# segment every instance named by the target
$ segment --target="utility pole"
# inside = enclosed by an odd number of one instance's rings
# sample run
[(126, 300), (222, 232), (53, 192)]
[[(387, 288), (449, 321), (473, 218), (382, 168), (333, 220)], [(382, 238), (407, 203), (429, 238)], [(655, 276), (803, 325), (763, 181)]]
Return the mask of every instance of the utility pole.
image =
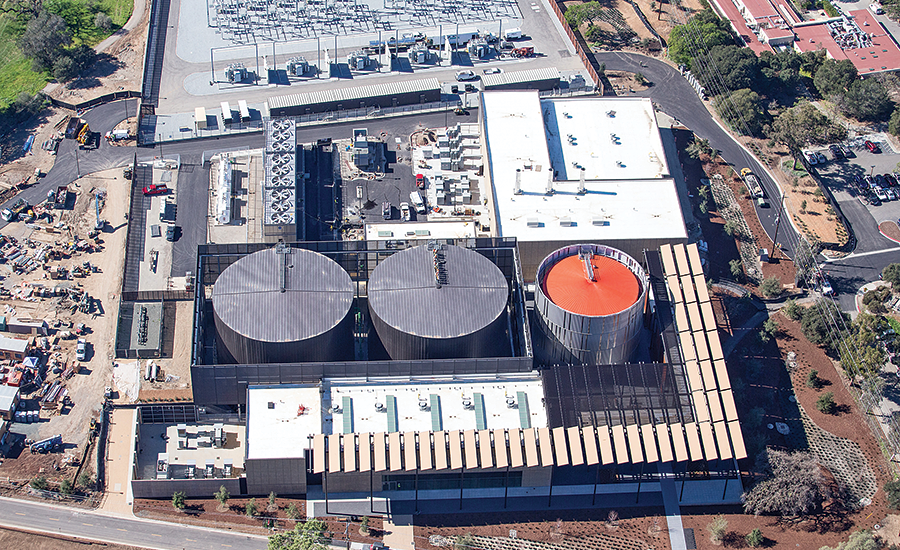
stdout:
[(773, 238), (773, 250), (770, 259), (776, 259), (776, 253), (778, 249), (778, 244), (777, 237), (781, 218), (783, 213), (784, 205), (784, 194), (782, 193), (780, 201), (780, 205), (778, 213), (776, 215), (776, 223), (775, 230)]

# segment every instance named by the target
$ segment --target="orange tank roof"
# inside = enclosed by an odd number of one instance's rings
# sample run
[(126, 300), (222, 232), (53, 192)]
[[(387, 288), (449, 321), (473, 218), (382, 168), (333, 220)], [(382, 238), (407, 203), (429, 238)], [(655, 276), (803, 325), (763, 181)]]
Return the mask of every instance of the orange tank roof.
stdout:
[(572, 313), (589, 316), (599, 316), (615, 314), (633, 305), (639, 297), (640, 291), (639, 281), (627, 267), (614, 259), (604, 256), (594, 255), (591, 261), (594, 271), (595, 281), (591, 281), (587, 278), (582, 260), (579, 256), (574, 255), (562, 259), (552, 266), (542, 282), (543, 291), (551, 301), (563, 309)]

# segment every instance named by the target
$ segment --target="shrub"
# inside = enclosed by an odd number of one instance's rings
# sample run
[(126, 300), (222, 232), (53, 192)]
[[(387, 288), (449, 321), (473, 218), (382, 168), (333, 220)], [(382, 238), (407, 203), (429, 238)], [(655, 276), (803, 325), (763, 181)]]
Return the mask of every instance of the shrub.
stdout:
[(700, 202), (699, 207), (700, 212), (705, 215), (708, 214), (708, 201), (704, 199)]
[(34, 478), (30, 481), (30, 487), (37, 490), (48, 490), (49, 486), (47, 479), (43, 476), (39, 476)]
[(223, 484), (219, 489), (213, 496), (218, 501), (221, 506), (225, 505), (230, 497), (230, 493), (227, 490)]
[(273, 491), (269, 493), (268, 500), (269, 506), (275, 507), (276, 503), (277, 494)]
[(798, 321), (802, 319), (803, 315), (803, 307), (798, 304), (795, 300), (788, 300), (785, 304), (781, 311), (791, 320)]
[(819, 389), (823, 386), (822, 381), (818, 376), (818, 371), (814, 369), (810, 371), (807, 377), (806, 382), (806, 386), (813, 389)]
[(361, 521), (359, 529), (359, 533), (362, 535), (367, 536), (369, 535), (369, 520), (368, 516), (364, 516)]
[(848, 541), (840, 543), (834, 549), (824, 546), (819, 550), (876, 550), (883, 547), (879, 539), (869, 530), (857, 531), (851, 534)]
[(184, 510), (186, 505), (185, 504), (185, 492), (174, 492), (172, 496), (172, 504), (175, 509), (180, 510)]
[(300, 516), (300, 511), (294, 503), (290, 503), (286, 511), (287, 517), (291, 519), (298, 519)]
[(245, 514), (249, 517), (255, 517), (258, 513), (258, 506), (255, 498), (251, 498), (245, 505)]
[(745, 539), (748, 545), (748, 546), (756, 548), (761, 546), (764, 542), (764, 538), (759, 528), (755, 528), (745, 536)]
[(762, 294), (768, 298), (778, 298), (783, 292), (783, 287), (778, 278), (773, 276), (763, 280), (759, 287)]
[(816, 402), (816, 409), (825, 414), (834, 414), (836, 410), (836, 404), (834, 400), (834, 396), (833, 392), (827, 392), (819, 397), (819, 398)]
[(60, 493), (66, 495), (70, 495), (75, 492), (75, 488), (73, 483), (69, 479), (64, 479), (60, 485)]
[(105, 13), (99, 11), (94, 18), (94, 26), (100, 29), (107, 30), (111, 29), (113, 23), (111, 17)]
[(467, 533), (456, 538), (453, 545), (454, 550), (474, 550), (475, 546), (475, 542), (473, 537), (471, 533)]
[(737, 223), (732, 220), (728, 220), (724, 225), (723, 229), (726, 234), (730, 236), (734, 236), (739, 237), (740, 235), (740, 227)]
[(79, 476), (77, 480), (78, 486), (85, 489), (90, 487), (94, 485), (94, 482), (91, 476), (86, 472), (82, 472)]
[(723, 541), (726, 531), (728, 522), (723, 515), (720, 514), (715, 516), (711, 522), (706, 527), (710, 537), (710, 541), (715, 544), (719, 544)]
[(739, 281), (743, 279), (743, 267), (741, 259), (732, 259), (729, 263), (730, 272), (733, 278)]

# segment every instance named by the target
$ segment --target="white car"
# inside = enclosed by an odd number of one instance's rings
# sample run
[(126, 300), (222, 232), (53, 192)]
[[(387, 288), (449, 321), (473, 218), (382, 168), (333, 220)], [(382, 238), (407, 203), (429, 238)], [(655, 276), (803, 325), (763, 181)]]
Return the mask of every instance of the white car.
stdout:
[(829, 281), (825, 281), (822, 285), (822, 294), (826, 296), (830, 296), (834, 294), (834, 291), (832, 286)]
[(890, 200), (888, 196), (885, 192), (881, 187), (875, 187), (874, 191), (879, 200), (883, 201), (887, 201)]
[(84, 361), (86, 359), (86, 355), (87, 349), (86, 350), (87, 343), (85, 339), (78, 339), (76, 347), (76, 359), (80, 361)]
[(404, 221), (410, 221), (411, 217), (410, 206), (408, 202), (401, 202), (399, 208), (400, 208), (401, 218)]
[(476, 80), (480, 77), (473, 71), (469, 70), (461, 71), (456, 73), (456, 81), (471, 81)]
[(499, 74), (503, 72), (504, 71), (500, 68), (489, 68), (483, 70), (483, 74), (487, 75), (492, 74)]
[(812, 152), (805, 152), (804, 154), (811, 165), (814, 165), (818, 163), (818, 160), (816, 154)]

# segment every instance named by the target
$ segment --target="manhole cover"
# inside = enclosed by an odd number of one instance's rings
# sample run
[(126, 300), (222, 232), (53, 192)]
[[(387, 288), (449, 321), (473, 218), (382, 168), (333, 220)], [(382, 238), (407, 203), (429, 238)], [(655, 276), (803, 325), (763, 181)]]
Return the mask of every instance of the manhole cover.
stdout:
[(693, 528), (686, 528), (682, 531), (684, 531), (684, 535), (686, 547), (687, 550), (696, 550), (697, 548)]

